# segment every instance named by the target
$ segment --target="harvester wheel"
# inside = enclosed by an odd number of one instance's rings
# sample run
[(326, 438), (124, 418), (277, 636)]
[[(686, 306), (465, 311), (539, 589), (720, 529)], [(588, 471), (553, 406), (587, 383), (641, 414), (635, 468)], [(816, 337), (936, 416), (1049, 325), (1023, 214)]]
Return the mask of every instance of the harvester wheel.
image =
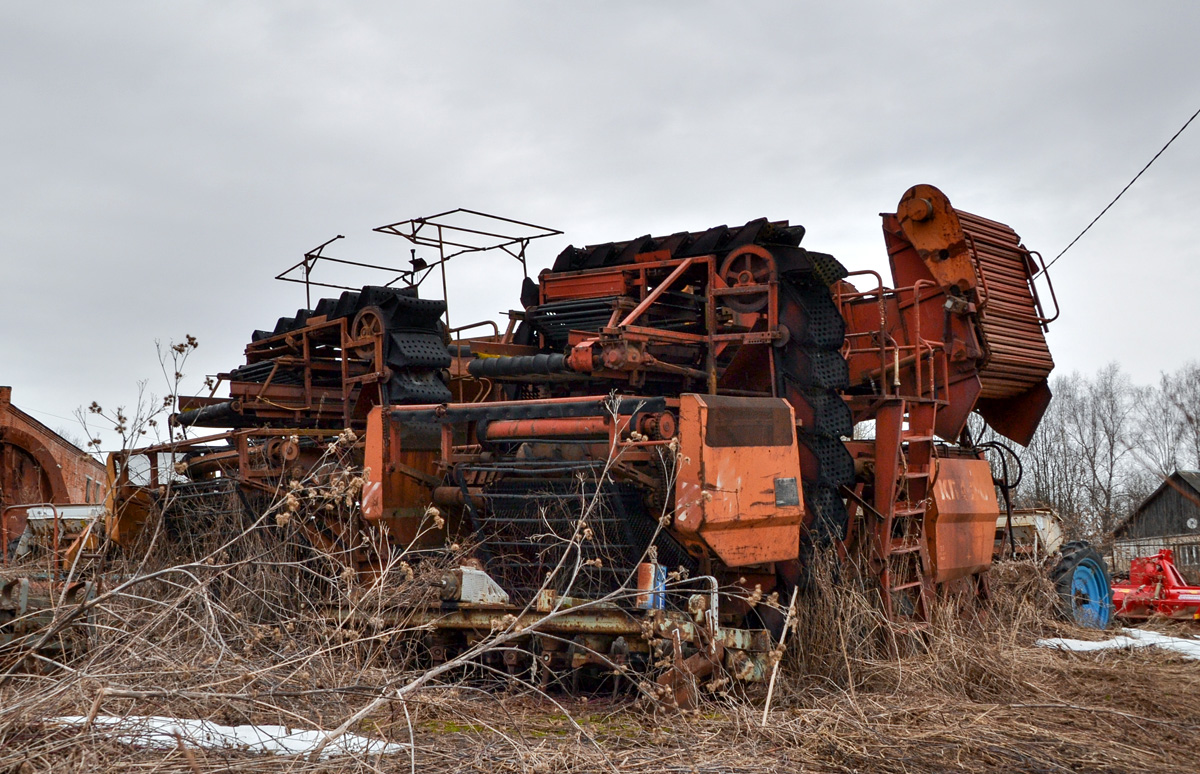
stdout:
[[(384, 314), (378, 306), (366, 306), (356, 314), (351, 327), (351, 336), (356, 340), (376, 337), (384, 333), (386, 327)], [(375, 347), (373, 343), (356, 347), (355, 351), (358, 357), (367, 360), (373, 359), (375, 354)]]
[(1110, 577), (1105, 560), (1097, 550), (1086, 541), (1073, 541), (1064, 544), (1061, 549), (1061, 558), (1050, 575), (1061, 598), (1063, 614), (1070, 620), (1085, 627), (1103, 629), (1108, 625), (1112, 612), (1112, 594)]

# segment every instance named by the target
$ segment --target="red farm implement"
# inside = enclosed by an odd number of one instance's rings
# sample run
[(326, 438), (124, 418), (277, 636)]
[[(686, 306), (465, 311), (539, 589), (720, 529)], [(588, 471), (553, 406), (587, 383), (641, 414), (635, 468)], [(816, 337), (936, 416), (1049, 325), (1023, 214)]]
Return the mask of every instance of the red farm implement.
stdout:
[(1200, 620), (1200, 586), (1188, 585), (1174, 564), (1172, 549), (1163, 549), (1153, 556), (1136, 558), (1132, 561), (1128, 581), (1112, 583), (1113, 612), (1119, 617), (1129, 619), (1146, 619), (1157, 615), (1178, 620)]

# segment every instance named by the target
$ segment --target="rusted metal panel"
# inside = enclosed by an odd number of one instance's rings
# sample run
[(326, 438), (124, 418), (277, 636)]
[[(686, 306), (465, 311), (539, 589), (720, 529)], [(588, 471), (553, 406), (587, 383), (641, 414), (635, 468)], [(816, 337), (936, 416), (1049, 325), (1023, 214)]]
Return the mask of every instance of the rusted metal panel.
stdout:
[[(680, 399), (679, 433), (682, 458), (675, 487), (676, 505), (675, 525), (681, 532), (698, 535), (727, 566), (736, 567), (794, 559), (799, 555), (800, 528), (804, 515), (798, 450), (792, 410), (785, 400), (766, 398), (736, 398), (683, 394)], [(750, 419), (740, 431), (732, 428), (747, 411)], [(752, 420), (766, 418), (766, 427)]]
[(903, 196), (897, 208), (896, 217), (904, 235), (920, 256), (929, 272), (941, 288), (954, 288), (963, 293), (977, 288), (978, 278), (971, 257), (969, 246), (961, 227), (958, 214), (944, 194), (934, 186), (924, 184), (911, 187)]
[(1054, 365), (1044, 338), (1045, 326), (1054, 318), (1045, 316), (1034, 279), (1038, 269), (1033, 256), (1010, 227), (954, 208), (940, 190), (923, 184), (906, 191), (895, 213), (882, 215), (895, 289), (884, 288), (877, 274), (878, 289), (861, 292), (846, 284), (840, 294), (848, 329), (848, 356), (852, 384), (878, 384), (885, 393), (950, 400), (937, 417), (937, 433), (946, 439), (957, 439), (970, 412), (977, 408), (999, 433), (1026, 445), (1050, 400), (1046, 379)]
[(959, 216), (982, 280), (980, 323), (989, 352), (987, 363), (981, 370), (984, 399), (1010, 398), (1030, 390), (1046, 380), (1054, 364), (1044, 337), (1043, 325), (1045, 321), (1037, 308), (1031, 286), (1036, 269), (1030, 254), (1021, 244), (1019, 236), (1008, 226), (961, 211)]
[(989, 464), (983, 460), (955, 459), (939, 459), (937, 467), (937, 477), (933, 485), (933, 501), (926, 517), (926, 535), (934, 582), (942, 583), (986, 571), (991, 565), (994, 537), (999, 508)]
[(362, 496), (363, 517), (370, 524), (384, 526), (391, 537), (399, 544), (417, 547), (440, 543), (446, 532), (430, 523), (425, 524), (427, 506), (433, 502), (434, 485), (442, 480), (437, 463), (442, 451), (440, 434), (430, 433), (428, 438), (414, 438), (411, 428), (406, 435), (403, 424), (393, 421), (382, 407), (374, 407), (368, 416), (364, 455), (365, 481)]
[(631, 291), (628, 274), (620, 270), (605, 270), (558, 275), (548, 274), (543, 277), (541, 283), (542, 303), (565, 299), (581, 299), (628, 295)]

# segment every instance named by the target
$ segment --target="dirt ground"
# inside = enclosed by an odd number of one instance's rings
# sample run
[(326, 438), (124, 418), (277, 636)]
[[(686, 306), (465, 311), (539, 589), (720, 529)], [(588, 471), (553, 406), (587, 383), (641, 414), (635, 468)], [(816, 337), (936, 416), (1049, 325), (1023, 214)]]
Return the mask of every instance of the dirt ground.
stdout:
[[(41, 674), (13, 673), (0, 688), (0, 772), (451, 772), (1058, 772), (1200, 772), (1200, 663), (1153, 649), (1072, 654), (1033, 646), (1042, 636), (1103, 637), (1054, 620), (1045, 582), (1029, 567), (1000, 568), (994, 573), (993, 602), (985, 615), (945, 617), (927, 632), (885, 632), (872, 612), (844, 596), (810, 600), (781, 666), (780, 679), (765, 726), (761, 723), (765, 688), (710, 693), (697, 711), (683, 712), (642, 701), (546, 694), (483, 675), (440, 675), (395, 702), (378, 699), (418, 678), (421, 672), (355, 656), (345, 634), (295, 632), (288, 646), (279, 630), (243, 624), (241, 656), (215, 660), (213, 646), (185, 636), (175, 617), (142, 621), (126, 610), (104, 646), (64, 668), (45, 668)], [(48, 721), (62, 715), (153, 715), (332, 729), (371, 703), (376, 704), (350, 729), (361, 735), (415, 745), (410, 753), (322, 760), (198, 749), (149, 750), (116, 742), (100, 728), (67, 728)]]

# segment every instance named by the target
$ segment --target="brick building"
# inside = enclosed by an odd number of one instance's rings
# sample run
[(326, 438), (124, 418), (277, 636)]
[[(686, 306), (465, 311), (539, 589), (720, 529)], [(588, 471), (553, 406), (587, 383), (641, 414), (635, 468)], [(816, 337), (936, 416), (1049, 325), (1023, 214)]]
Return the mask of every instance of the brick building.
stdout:
[(105, 468), (91, 456), (12, 404), (10, 386), (0, 386), (0, 509), (19, 504), (42, 503), (103, 503), (105, 491)]

